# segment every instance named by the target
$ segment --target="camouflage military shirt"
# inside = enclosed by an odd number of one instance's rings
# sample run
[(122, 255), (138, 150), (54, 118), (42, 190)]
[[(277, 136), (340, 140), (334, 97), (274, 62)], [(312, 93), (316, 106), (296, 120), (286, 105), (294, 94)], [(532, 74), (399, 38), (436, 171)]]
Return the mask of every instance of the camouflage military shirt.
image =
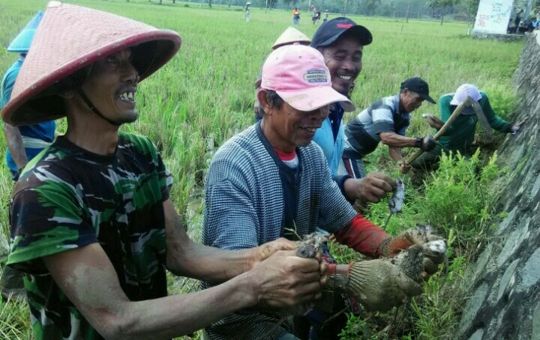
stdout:
[(36, 339), (101, 339), (101, 337), (63, 293), (51, 276), (41, 258), (45, 256), (67, 251), (98, 242), (112, 262), (123, 290), (132, 302), (167, 296), (165, 268), (165, 229), (163, 202), (168, 199), (172, 179), (154, 145), (146, 138), (129, 134), (120, 134), (117, 150), (112, 156), (103, 156), (91, 153), (78, 147), (65, 138), (59, 137), (52, 145), (31, 161), (16, 186), (10, 210), (12, 245), (7, 264), (27, 273), (25, 282), (31, 314), (32, 325)]

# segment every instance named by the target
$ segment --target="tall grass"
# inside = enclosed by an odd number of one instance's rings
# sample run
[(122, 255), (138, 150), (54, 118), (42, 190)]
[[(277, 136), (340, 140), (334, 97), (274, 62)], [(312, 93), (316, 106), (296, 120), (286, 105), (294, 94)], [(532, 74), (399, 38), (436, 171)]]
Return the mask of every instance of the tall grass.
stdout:
[[(182, 48), (172, 61), (140, 86), (136, 98), (141, 119), (122, 129), (149, 136), (158, 147), (175, 178), (172, 199), (188, 224), (189, 235), (197, 239), (200, 226), (200, 207), (196, 202), (200, 195), (205, 173), (213, 152), (226, 140), (252, 123), (253, 117), (254, 82), (271, 45), (290, 23), (290, 11), (252, 9), (250, 22), (245, 22), (243, 11), (214, 5), (212, 9), (194, 2), (186, 3), (164, 1), (162, 6), (148, 0), (112, 0), (106, 1), (82, 0), (66, 2), (92, 7), (132, 18), (158, 27), (178, 31), (182, 38)], [(401, 82), (411, 76), (422, 76), (429, 84), (432, 98), (453, 91), (462, 83), (473, 83), (489, 93), (494, 109), (505, 118), (511, 115), (515, 105), (511, 80), (522, 46), (520, 42), (507, 43), (473, 40), (466, 36), (468, 26), (461, 23), (445, 23), (411, 20), (407, 23), (386, 18), (371, 18), (352, 16), (354, 20), (370, 29), (374, 37), (373, 44), (364, 47), (363, 69), (352, 97), (359, 110), (381, 97), (397, 93)], [(459, 159), (443, 160), (443, 172), (426, 179), (420, 191), (407, 179), (407, 203), (404, 214), (391, 218), (388, 231), (395, 233), (420, 221), (430, 221), (443, 226), (443, 231), (457, 237), (456, 245), (473, 241), (474, 230), (485, 230), (491, 213), (480, 196), (471, 207), (470, 219), (464, 217), (460, 203), (477, 194), (485, 195), (489, 181), (476, 177), (476, 167)], [(44, 10), (45, 0), (0, 1), (0, 44), (6, 47), (37, 10)], [(0, 314), (0, 329), (11, 339), (31, 337), (25, 305), (11, 304), (2, 306)], [(435, 278), (427, 287), (427, 301), (416, 306), (433, 317), (438, 309), (448, 312), (441, 320), (455, 320), (459, 310), (444, 305), (449, 300), (436, 297), (430, 290), (437, 291)], [(7, 208), (12, 186), (3, 161), (0, 166), (0, 222), (3, 234), (7, 234)], [(408, 135), (419, 136), (433, 133), (419, 115), (423, 112), (438, 113), (437, 105), (425, 104), (413, 117)], [(381, 147), (370, 157), (369, 170), (385, 170), (394, 176), (398, 176), (385, 148)], [(377, 223), (382, 224), (388, 212), (386, 201), (372, 206), (368, 216)], [(170, 280), (171, 292), (188, 291), (197, 285), (191, 281)], [(425, 325), (426, 320), (418, 317), (411, 335), (433, 334), (433, 328)], [(0, 49), (0, 71), (6, 70), (17, 56)], [(311, 37), (316, 29), (307, 19), (297, 27)], [(338, 257), (344, 261), (355, 258), (355, 254), (335, 246)], [(453, 265), (460, 267), (452, 275), (457, 278), (464, 263), (457, 253)], [(6, 237), (0, 237), (1, 249), (6, 249)], [(0, 137), (0, 150), (6, 150), (5, 140)], [(453, 216), (466, 219), (457, 226)], [(450, 329), (452, 321), (436, 327)], [(457, 177), (471, 172), (467, 180)], [(65, 131), (65, 124), (60, 120), (60, 130)]]

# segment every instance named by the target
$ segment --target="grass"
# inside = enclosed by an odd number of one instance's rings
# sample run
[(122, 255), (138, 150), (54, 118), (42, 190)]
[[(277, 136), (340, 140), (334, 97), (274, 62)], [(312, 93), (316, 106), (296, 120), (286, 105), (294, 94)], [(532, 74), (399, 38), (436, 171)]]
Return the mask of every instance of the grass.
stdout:
[[(179, 212), (185, 215), (191, 237), (198, 238), (201, 221), (199, 200), (205, 173), (214, 151), (226, 140), (252, 123), (253, 84), (271, 45), (290, 23), (290, 12), (281, 10), (266, 11), (256, 8), (251, 10), (251, 23), (244, 22), (244, 13), (237, 8), (215, 5), (210, 9), (197, 3), (164, 2), (161, 6), (145, 0), (132, 0), (128, 3), (122, 0), (98, 1), (66, 1), (129, 17), (159, 27), (178, 31), (182, 38), (182, 46), (178, 55), (156, 74), (141, 84), (137, 97), (140, 120), (122, 129), (148, 135), (162, 152), (167, 165), (175, 176), (172, 198)], [(461, 83), (472, 83), (489, 93), (495, 112), (504, 117), (510, 117), (515, 107), (515, 95), (511, 81), (522, 46), (521, 42), (503, 43), (473, 40), (466, 36), (467, 24), (447, 22), (441, 27), (438, 21), (409, 21), (351, 16), (355, 21), (370, 28), (375, 42), (365, 47), (363, 69), (352, 97), (358, 108), (363, 108), (381, 97), (397, 93), (401, 82), (411, 76), (420, 76), (429, 82), (433, 98), (455, 90)], [(402, 333), (405, 338), (450, 339), (463, 297), (459, 281), (475, 247), (485, 237), (493, 216), (490, 203), (494, 197), (489, 190), (490, 175), (501, 171), (493, 165), (488, 166), (490, 174), (477, 176), (485, 157), (480, 156), (471, 162), (460, 159), (447, 159), (438, 173), (426, 177), (420, 187), (412, 185), (411, 176), (406, 176), (407, 200), (404, 213), (390, 220), (389, 232), (396, 233), (419, 222), (430, 222), (438, 224), (446, 236), (451, 236), (452, 263), (445, 289), (440, 289), (443, 279), (436, 277), (426, 285), (426, 295), (412, 303), (406, 319), (411, 321)], [(0, 44), (6, 47), (37, 10), (44, 9), (46, 2), (41, 0), (18, 0), (0, 2)], [(0, 337), (14, 339), (31, 338), (28, 312), (24, 305), (11, 303), (2, 307), (0, 314)], [(0, 166), (0, 223), (4, 236), (8, 233), (8, 217), (7, 210), (12, 184), (3, 161)], [(414, 115), (407, 135), (422, 136), (432, 132), (419, 115), (424, 112), (439, 113), (435, 105), (426, 104)], [(369, 170), (383, 170), (395, 177), (399, 175), (388, 159), (387, 148), (380, 147), (370, 158)], [(389, 211), (385, 202), (371, 206), (368, 217), (381, 226)], [(371, 322), (351, 318), (350, 332), (372, 329), (370, 337), (377, 336), (377, 324)], [(191, 280), (180, 281), (170, 278), (171, 294), (196, 289), (196, 283)], [(0, 49), (0, 70), (6, 70), (18, 56)], [(337, 255), (344, 263), (357, 256), (343, 247), (334, 246)], [(308, 20), (303, 20), (298, 28), (311, 37), (316, 29)], [(0, 237), (0, 260), (6, 257), (6, 237)], [(5, 140), (0, 137), (0, 150), (6, 151)], [(65, 131), (65, 123), (59, 120), (59, 131)]]

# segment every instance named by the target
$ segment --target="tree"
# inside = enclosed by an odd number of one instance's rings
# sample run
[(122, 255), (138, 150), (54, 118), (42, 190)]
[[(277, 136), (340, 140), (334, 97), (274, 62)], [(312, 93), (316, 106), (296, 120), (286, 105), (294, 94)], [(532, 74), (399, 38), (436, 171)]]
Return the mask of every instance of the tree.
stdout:
[(434, 10), (438, 10), (440, 11), (441, 21), (441, 25), (443, 24), (444, 16), (444, 11), (449, 7), (451, 7), (458, 4), (460, 0), (430, 0), (428, 3), (428, 7)]
[(374, 13), (377, 7), (381, 4), (381, 0), (365, 0), (364, 4), (368, 15), (374, 15)]
[(474, 18), (476, 16), (478, 9), (479, 4), (479, 0), (466, 0), (465, 2), (465, 6), (468, 13), (468, 14)]

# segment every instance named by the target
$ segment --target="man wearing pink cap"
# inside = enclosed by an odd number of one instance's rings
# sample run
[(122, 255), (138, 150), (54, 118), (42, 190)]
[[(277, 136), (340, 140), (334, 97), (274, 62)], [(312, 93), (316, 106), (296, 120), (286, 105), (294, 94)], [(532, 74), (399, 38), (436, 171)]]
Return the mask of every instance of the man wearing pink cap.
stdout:
[[(445, 133), (444, 135), (439, 138), (437, 145), (433, 151), (424, 153), (413, 162), (410, 165), (416, 168), (423, 168), (430, 169), (436, 167), (443, 152), (459, 152), (463, 155), (470, 155), (474, 152), (470, 150), (475, 138), (476, 126), (478, 119), (472, 106), (468, 106), (461, 113)], [(457, 107), (468, 97), (478, 102), (490, 126), (499, 132), (508, 133), (519, 130), (519, 126), (507, 122), (496, 115), (490, 104), (489, 98), (485, 92), (479, 91), (476, 86), (469, 84), (463, 84), (453, 93), (443, 95), (439, 100), (439, 106), (441, 114), (441, 121), (427, 120), (428, 124), (434, 128), (439, 130), (448, 119)]]
[[(262, 120), (229, 140), (216, 152), (207, 174), (203, 231), (204, 244), (225, 249), (248, 249), (282, 237), (295, 240), (320, 228), (336, 235), (337, 241), (371, 257), (393, 254), (397, 249), (404, 249), (414, 241), (399, 237), (393, 238), (354, 210), (334, 182), (322, 151), (312, 140), (315, 132), (326, 118), (333, 103), (340, 102), (351, 104), (349, 99), (332, 88), (331, 76), (322, 54), (312, 47), (293, 45), (277, 49), (269, 55), (263, 67), (261, 87), (257, 95), (265, 114)], [(276, 327), (281, 315), (279, 311), (264, 305), (237, 312), (208, 327), (206, 331), (210, 339), (296, 339), (290, 318)], [(421, 293), (421, 286), (402, 275), (390, 275), (381, 267), (373, 266), (365, 275), (367, 285), (375, 290), (368, 298), (377, 300), (382, 309), (387, 310), (409, 296)], [(340, 272), (336, 266), (329, 265), (329, 275), (341, 274), (347, 277), (348, 271)], [(360, 303), (364, 303), (367, 296), (359, 296)], [(203, 287), (211, 287), (212, 283), (206, 282)]]
[[(13, 90), (11, 99), (2, 112), (2, 119), (15, 127), (67, 116), (67, 131), (26, 166), (15, 188), (10, 209), (10, 222), (12, 245), (7, 264), (24, 272), (32, 325), (36, 339), (168, 339), (193, 332), (233, 312), (262, 303), (277, 307), (289, 306), (317, 298), (324, 280), (325, 267), (318, 260), (296, 257), (294, 243), (283, 238), (249, 250), (226, 251), (197, 244), (190, 240), (169, 197), (173, 179), (156, 148), (148, 138), (118, 131), (122, 124), (135, 121), (138, 116), (135, 100), (139, 83), (167, 63), (178, 51), (181, 41), (176, 32), (158, 29), (136, 21), (95, 10), (54, 1), (49, 4)], [(217, 282), (227, 282), (203, 292), (167, 297), (166, 269), (174, 274)]]

